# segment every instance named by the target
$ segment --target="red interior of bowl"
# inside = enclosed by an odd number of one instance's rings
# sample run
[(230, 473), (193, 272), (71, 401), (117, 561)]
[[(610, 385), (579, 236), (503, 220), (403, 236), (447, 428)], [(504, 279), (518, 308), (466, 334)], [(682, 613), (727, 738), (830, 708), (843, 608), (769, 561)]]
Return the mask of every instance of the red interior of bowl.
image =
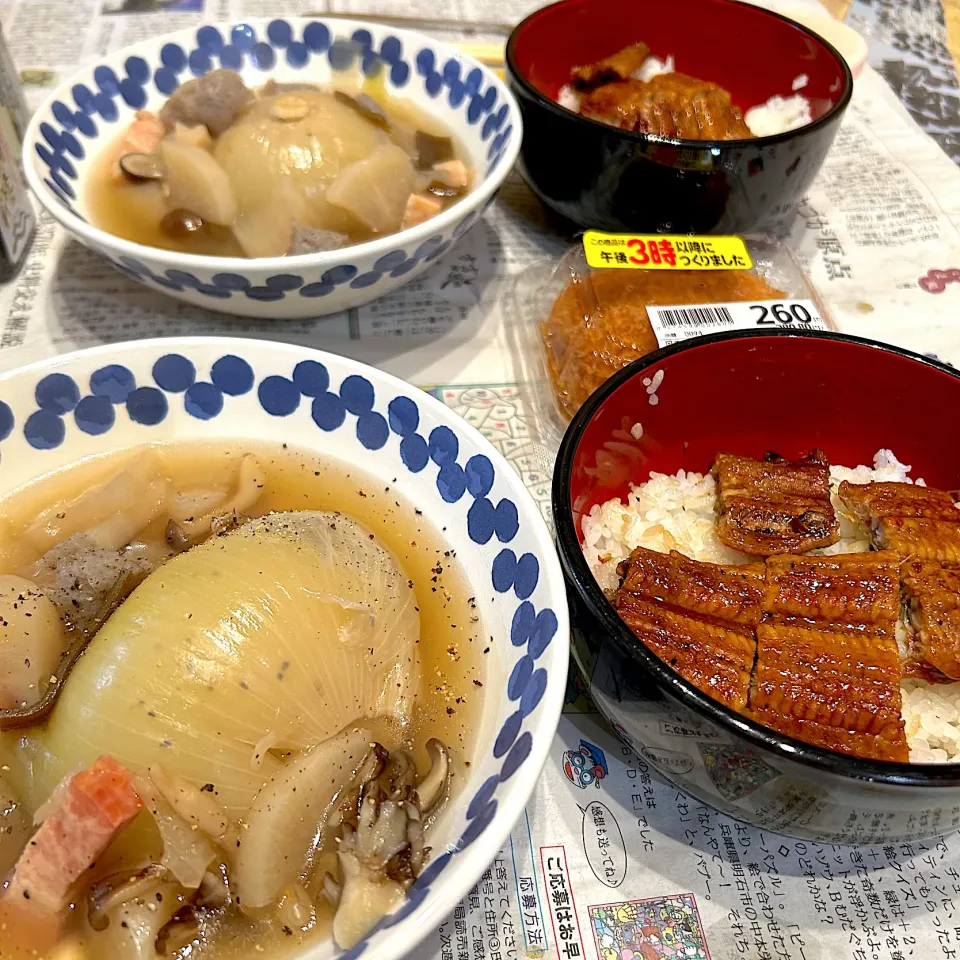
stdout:
[(776, 95), (792, 97), (794, 79), (804, 74), (810, 79), (800, 92), (810, 100), (814, 119), (826, 112), (840, 96), (844, 85), (844, 71), (837, 57), (823, 42), (798, 25), (750, 5), (727, 0), (564, 0), (538, 11), (525, 22), (514, 38), (514, 57), (517, 68), (535, 88), (553, 100), (568, 81), (571, 68), (601, 59), (636, 41), (644, 41), (659, 60), (672, 54), (678, 71), (718, 84), (730, 92), (734, 103), (745, 110)]
[[(866, 344), (839, 339), (753, 337), (701, 343), (669, 356), (625, 380), (603, 403), (584, 430), (575, 454), (570, 493), (577, 535), (582, 538), (580, 517), (594, 505), (626, 494), (630, 483), (644, 483), (651, 471), (673, 474), (682, 469), (705, 473), (719, 450), (759, 458), (769, 449), (793, 458), (820, 447), (835, 465), (872, 465), (875, 451), (886, 447), (930, 485), (953, 490), (960, 487), (960, 444), (956, 427), (960, 401), (960, 378), (917, 359)], [(652, 378), (658, 369), (664, 373), (655, 406), (650, 404), (643, 378)], [(638, 441), (631, 432), (639, 422), (644, 430)]]

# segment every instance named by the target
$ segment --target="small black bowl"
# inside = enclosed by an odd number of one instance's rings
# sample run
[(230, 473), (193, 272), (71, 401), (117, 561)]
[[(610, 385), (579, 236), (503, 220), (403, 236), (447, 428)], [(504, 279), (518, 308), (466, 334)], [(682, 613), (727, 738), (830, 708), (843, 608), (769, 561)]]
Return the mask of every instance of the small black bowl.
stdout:
[[(581, 552), (581, 521), (592, 506), (626, 494), (630, 483), (645, 482), (650, 472), (707, 471), (718, 449), (755, 457), (772, 448), (791, 458), (820, 446), (837, 465), (870, 464), (877, 449), (889, 448), (932, 486), (955, 489), (960, 479), (960, 372), (906, 351), (841, 334), (740, 331), (686, 341), (641, 358), (611, 378), (577, 412), (564, 436), (553, 478), (552, 504), (560, 556), (568, 581), (573, 654), (597, 706), (622, 738), (678, 788), (731, 816), (771, 831), (824, 842), (863, 843), (931, 837), (960, 827), (960, 764), (909, 764), (860, 759), (812, 746), (775, 732), (721, 705), (678, 675), (634, 636), (606, 599)], [(656, 405), (651, 405), (643, 380), (663, 371)], [(631, 428), (639, 421), (643, 429), (639, 441)]]
[[(758, 228), (795, 206), (822, 165), (852, 94), (853, 80), (845, 60), (830, 44), (792, 20), (737, 0), (673, 0), (667, 4), (643, 0), (562, 0), (527, 17), (511, 32), (506, 53), (508, 83), (519, 103), (525, 129), (519, 162), (522, 175), (546, 205), (580, 226), (615, 231), (691, 233), (734, 233)], [(814, 122), (788, 133), (746, 140), (704, 141), (670, 139), (629, 132), (578, 115), (558, 105), (556, 98), (574, 66), (593, 62), (639, 40), (648, 44), (655, 57), (674, 56), (677, 70), (721, 85), (743, 111), (776, 95), (791, 97), (795, 78), (808, 77), (800, 92), (809, 99)]]

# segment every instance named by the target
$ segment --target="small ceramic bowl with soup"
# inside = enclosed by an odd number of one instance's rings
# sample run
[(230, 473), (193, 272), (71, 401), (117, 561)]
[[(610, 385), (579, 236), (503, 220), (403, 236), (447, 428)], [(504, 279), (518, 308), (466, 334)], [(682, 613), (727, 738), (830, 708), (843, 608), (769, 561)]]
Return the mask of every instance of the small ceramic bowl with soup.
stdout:
[(207, 25), (132, 45), (90, 64), (54, 92), (36, 112), (24, 140), (24, 160), (29, 183), (43, 205), (76, 239), (107, 257), (124, 275), (184, 300), (228, 313), (271, 318), (317, 316), (352, 308), (389, 293), (430, 267), (474, 224), (514, 164), (522, 133), (516, 101), (492, 71), (453, 48), (414, 32), (336, 18), (327, 21), (291, 18)]
[(4, 960), (53, 955), (90, 960), (131, 960), (142, 957), (400, 958), (443, 923), (504, 842), (533, 789), (556, 730), (565, 687), (569, 648), (565, 589), (552, 538), (516, 472), (479, 433), (439, 401), (393, 377), (337, 356), (276, 343), (211, 338), (146, 341), (85, 351), (0, 376), (0, 878), (0, 922)]

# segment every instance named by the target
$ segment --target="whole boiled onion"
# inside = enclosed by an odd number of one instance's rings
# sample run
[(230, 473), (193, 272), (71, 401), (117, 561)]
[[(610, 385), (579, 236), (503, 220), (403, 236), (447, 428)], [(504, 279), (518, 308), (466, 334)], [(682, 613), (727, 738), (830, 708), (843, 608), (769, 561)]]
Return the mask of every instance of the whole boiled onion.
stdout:
[[(213, 155), (229, 177), (241, 213), (269, 208), (273, 194), (277, 194), (277, 217), (288, 218), (292, 214), (304, 217), (303, 210), (291, 211), (289, 186), (306, 204), (306, 222), (311, 226), (349, 234), (357, 225), (348, 214), (325, 203), (324, 196), (327, 187), (345, 167), (368, 156), (377, 145), (389, 142), (387, 133), (330, 94), (318, 90), (302, 89), (294, 92), (265, 97), (255, 102), (217, 141)], [(292, 101), (302, 102), (303, 110), (293, 110)]]
[(99, 631), (70, 675), (40, 741), (33, 785), (43, 797), (66, 771), (106, 753), (138, 773), (155, 764), (195, 785), (214, 784), (219, 802), (234, 817), (246, 812), (260, 787), (281, 766), (267, 749), (301, 750), (322, 742), (356, 721), (380, 716), (408, 722), (419, 680), (419, 620), (414, 587), (392, 555), (363, 526), (337, 513), (306, 512), (275, 515), (250, 523), (172, 559), (148, 577)]

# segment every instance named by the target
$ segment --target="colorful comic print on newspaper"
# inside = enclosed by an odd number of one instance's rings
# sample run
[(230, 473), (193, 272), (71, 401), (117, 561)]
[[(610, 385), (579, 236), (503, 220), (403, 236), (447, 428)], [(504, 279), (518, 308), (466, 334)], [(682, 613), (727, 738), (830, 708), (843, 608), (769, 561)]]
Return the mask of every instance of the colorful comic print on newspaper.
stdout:
[(779, 775), (778, 771), (771, 767), (752, 751), (723, 745), (697, 743), (708, 775), (722, 797), (731, 801), (745, 797)]
[(695, 899), (691, 892), (664, 897), (590, 906), (588, 911), (599, 957), (603, 960), (711, 960)]

